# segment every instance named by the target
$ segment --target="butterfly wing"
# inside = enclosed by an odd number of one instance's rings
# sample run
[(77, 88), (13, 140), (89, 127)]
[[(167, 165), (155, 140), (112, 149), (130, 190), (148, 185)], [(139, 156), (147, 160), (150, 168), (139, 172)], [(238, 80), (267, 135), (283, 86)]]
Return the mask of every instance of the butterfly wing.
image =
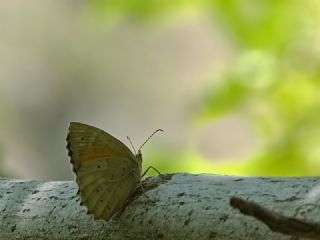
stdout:
[(95, 218), (108, 220), (118, 210), (124, 205), (128, 197), (132, 192), (140, 180), (141, 170), (141, 163), (124, 144), (109, 134), (97, 128), (81, 123), (71, 122), (67, 138), (67, 147), (70, 158), (76, 177), (76, 181), (79, 187), (79, 193), (82, 203), (88, 208), (88, 212), (93, 214)]

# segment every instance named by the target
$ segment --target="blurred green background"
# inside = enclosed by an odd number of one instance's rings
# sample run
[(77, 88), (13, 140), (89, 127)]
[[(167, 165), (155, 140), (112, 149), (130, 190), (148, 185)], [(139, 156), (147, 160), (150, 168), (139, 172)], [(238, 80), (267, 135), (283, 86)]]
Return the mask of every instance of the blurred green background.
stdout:
[(50, 1), (1, 1), (0, 6), (0, 175), (10, 177), (32, 179), (65, 180), (73, 178), (65, 147), (65, 138), (69, 121), (78, 121), (93, 125), (106, 130), (129, 146), (126, 136), (130, 136), (136, 148), (157, 128), (163, 128), (166, 132), (154, 136), (143, 149), (144, 167), (152, 165), (162, 172), (179, 172), (277, 176), (297, 176), (320, 175), (320, 1), (302, 0), (204, 0), (196, 1), (186, 0), (169, 1), (137, 0)]

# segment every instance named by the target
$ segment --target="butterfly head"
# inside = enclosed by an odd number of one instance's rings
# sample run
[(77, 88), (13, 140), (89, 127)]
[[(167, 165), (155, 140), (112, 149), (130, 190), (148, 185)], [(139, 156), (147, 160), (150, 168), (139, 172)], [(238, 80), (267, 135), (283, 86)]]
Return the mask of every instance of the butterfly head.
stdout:
[(154, 134), (160, 131), (164, 131), (162, 129), (158, 129), (152, 133), (145, 141), (138, 150), (137, 154), (136, 151), (129, 137), (127, 135), (127, 138), (129, 141), (134, 151), (136, 159), (138, 159), (139, 162), (142, 162), (142, 156), (141, 149), (151, 138)]
[(138, 161), (141, 162), (142, 162), (142, 154), (140, 149), (139, 149), (137, 154), (136, 155), (136, 159), (140, 160)]

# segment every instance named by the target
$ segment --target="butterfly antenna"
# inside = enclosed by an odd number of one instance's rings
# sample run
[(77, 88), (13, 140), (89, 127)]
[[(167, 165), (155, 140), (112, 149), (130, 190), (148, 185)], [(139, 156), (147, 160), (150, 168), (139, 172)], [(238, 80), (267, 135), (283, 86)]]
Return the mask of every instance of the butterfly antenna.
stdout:
[(153, 136), (154, 135), (158, 132), (161, 132), (159, 131), (163, 132), (163, 130), (162, 129), (158, 129), (154, 131), (145, 141), (138, 150), (139, 152), (142, 148)]
[(133, 145), (129, 136), (127, 136), (127, 138), (129, 141), (134, 151), (134, 152), (136, 156), (136, 151)]

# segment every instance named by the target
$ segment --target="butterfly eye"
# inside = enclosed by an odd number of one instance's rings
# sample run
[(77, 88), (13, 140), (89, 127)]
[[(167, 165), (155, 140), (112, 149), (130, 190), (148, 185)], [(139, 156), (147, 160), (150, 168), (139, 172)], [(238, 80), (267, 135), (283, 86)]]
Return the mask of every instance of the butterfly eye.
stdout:
[(99, 192), (99, 188), (95, 190), (97, 191), (95, 192)]
[(100, 168), (100, 165), (98, 165), (97, 168)]
[(141, 162), (142, 162), (142, 154), (140, 150), (139, 150), (137, 155), (136, 156), (137, 159)]
[(85, 140), (84, 139), (84, 137), (81, 137), (81, 141)]

